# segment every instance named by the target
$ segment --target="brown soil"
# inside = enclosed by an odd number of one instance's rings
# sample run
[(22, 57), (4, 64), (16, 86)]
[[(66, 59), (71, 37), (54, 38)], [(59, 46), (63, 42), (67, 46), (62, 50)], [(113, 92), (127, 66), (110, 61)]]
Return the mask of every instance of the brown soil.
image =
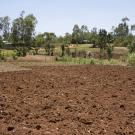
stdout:
[[(0, 62), (0, 72), (3, 72), (14, 71), (27, 70), (31, 70), (27, 68), (25, 68), (23, 67), (18, 65), (18, 63), (15, 64), (7, 62)], [(23, 63), (22, 62), (22, 64), (23, 64)]]
[(54, 62), (55, 61), (55, 57), (54, 56), (50, 56), (38, 55), (27, 55), (26, 57), (22, 57), (18, 58), (18, 61), (23, 62)]
[(20, 71), (12, 72), (0, 73), (0, 135), (135, 135), (135, 69), (131, 68), (115, 66), (47, 66), (45, 67), (38, 67), (28, 71)]

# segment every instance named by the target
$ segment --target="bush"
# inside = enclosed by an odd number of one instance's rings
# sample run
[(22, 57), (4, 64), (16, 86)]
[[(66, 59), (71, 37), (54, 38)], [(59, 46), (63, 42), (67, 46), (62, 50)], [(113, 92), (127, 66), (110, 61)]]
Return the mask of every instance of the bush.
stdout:
[(114, 49), (112, 45), (108, 45), (107, 47), (107, 51), (106, 49), (108, 56), (109, 61), (111, 58), (112, 60), (112, 53)]
[(25, 57), (27, 55), (28, 49), (29, 48), (19, 47), (17, 48), (16, 49), (16, 55), (18, 56)]
[(135, 53), (132, 53), (128, 55), (128, 64), (132, 66), (135, 66)]
[(95, 65), (95, 63), (94, 59), (91, 59), (90, 62), (91, 65)]
[(128, 46), (130, 54), (131, 53), (135, 53), (135, 42), (132, 42), (132, 44)]
[(98, 63), (100, 65), (104, 65), (104, 61), (103, 60), (99, 60)]
[(0, 60), (4, 61), (2, 60), (6, 61), (7, 60), (5, 56), (3, 51), (1, 49), (0, 51)]
[(18, 58), (16, 53), (15, 50), (13, 54), (12, 52), (12, 56), (13, 60), (17, 60), (17, 58)]

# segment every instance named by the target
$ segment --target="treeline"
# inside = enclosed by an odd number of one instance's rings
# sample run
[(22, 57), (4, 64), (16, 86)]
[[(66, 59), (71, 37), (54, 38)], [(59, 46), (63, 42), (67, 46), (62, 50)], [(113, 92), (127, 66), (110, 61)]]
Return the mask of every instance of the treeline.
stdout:
[(135, 40), (135, 36), (133, 34), (135, 30), (135, 26), (134, 24), (130, 26), (129, 27), (128, 23), (130, 20), (126, 17), (122, 19), (122, 21), (117, 25), (119, 26), (113, 26), (111, 32), (108, 32), (104, 29), (97, 30), (99, 29), (95, 28), (92, 29), (90, 31), (88, 27), (89, 26), (83, 25), (80, 27), (78, 25), (74, 25), (73, 31), (72, 34), (68, 33), (66, 33), (64, 37), (59, 37), (60, 43), (63, 40), (67, 41), (68, 43), (77, 44), (84, 44), (89, 43), (96, 47), (97, 46), (100, 44), (100, 37), (101, 33), (103, 34), (104, 38), (107, 38), (108, 35), (110, 39), (114, 46), (118, 46), (127, 47), (127, 46), (133, 44), (131, 43)]
[(69, 45), (72, 44), (92, 44), (94, 48), (95, 47), (99, 47), (102, 55), (102, 53), (105, 49), (109, 52), (107, 53), (111, 52), (114, 46), (118, 46), (129, 47), (130, 51), (131, 52), (135, 52), (135, 35), (134, 37), (133, 33), (135, 30), (135, 25), (128, 26), (128, 22), (131, 21), (126, 17), (122, 19), (118, 26), (113, 27), (112, 31), (108, 32), (104, 29), (97, 30), (99, 29), (93, 27), (90, 31), (88, 27), (89, 26), (83, 25), (80, 27), (78, 25), (74, 25), (72, 33), (67, 33), (63, 36), (58, 37), (53, 33), (45, 32), (41, 34), (36, 35), (35, 32), (35, 28), (37, 23), (37, 19), (36, 18), (33, 14), (25, 15), (25, 11), (22, 11), (19, 17), (15, 19), (11, 22), (10, 17), (6, 16), (7, 17), (1, 17), (0, 20), (0, 46), (1, 48), (5, 46), (5, 44), (11, 44), (17, 51), (17, 55), (20, 56), (25, 56), (30, 49), (34, 48), (36, 53), (38, 52), (39, 47), (44, 47), (48, 55), (53, 55), (53, 51), (55, 47), (56, 42), (57, 43), (61, 44), (62, 51), (63, 49), (64, 51), (64, 47)]

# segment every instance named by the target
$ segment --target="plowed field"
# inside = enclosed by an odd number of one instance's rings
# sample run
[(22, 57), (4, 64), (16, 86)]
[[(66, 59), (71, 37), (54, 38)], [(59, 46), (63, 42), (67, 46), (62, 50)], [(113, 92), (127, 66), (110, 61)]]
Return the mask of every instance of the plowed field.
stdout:
[(114, 66), (47, 66), (45, 67), (33, 67), (32, 70), (24, 71), (19, 71), (0, 73), (0, 135), (135, 135), (135, 69), (133, 68)]

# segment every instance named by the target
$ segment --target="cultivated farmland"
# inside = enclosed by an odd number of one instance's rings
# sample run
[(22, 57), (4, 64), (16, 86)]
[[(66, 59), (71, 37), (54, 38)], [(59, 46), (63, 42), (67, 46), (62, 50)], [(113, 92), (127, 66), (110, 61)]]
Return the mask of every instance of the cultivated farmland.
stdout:
[(134, 135), (135, 131), (135, 71), (133, 67), (108, 66), (94, 65), (83, 65), (81, 66), (55, 66), (35, 67), (31, 67), (30, 66), (31, 70), (26, 70), (26, 67), (24, 71), (0, 72), (0, 135)]

